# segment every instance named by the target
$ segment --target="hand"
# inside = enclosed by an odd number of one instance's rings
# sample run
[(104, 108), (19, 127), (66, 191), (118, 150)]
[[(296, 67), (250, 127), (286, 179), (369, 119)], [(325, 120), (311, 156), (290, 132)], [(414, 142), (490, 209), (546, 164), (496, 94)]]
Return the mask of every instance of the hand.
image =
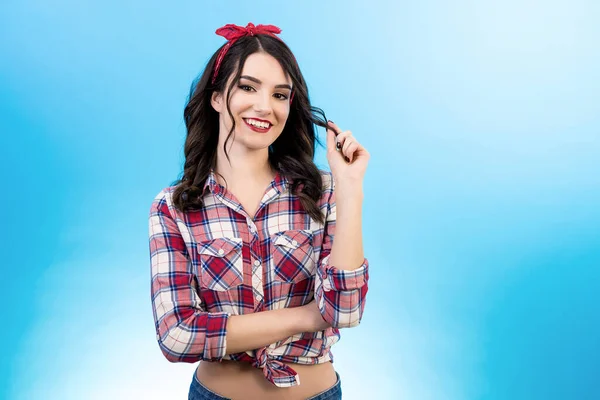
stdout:
[(324, 330), (332, 326), (324, 320), (322, 316), (315, 300), (314, 300), (309, 303), (305, 305), (300, 307), (304, 313), (303, 317), (303, 321), (305, 324), (305, 332), (315, 332)]
[(328, 121), (327, 136), (327, 158), (333, 175), (336, 182), (348, 182), (353, 184), (362, 183), (370, 155), (366, 149), (353, 137), (351, 131), (343, 131), (335, 124), (331, 121)]

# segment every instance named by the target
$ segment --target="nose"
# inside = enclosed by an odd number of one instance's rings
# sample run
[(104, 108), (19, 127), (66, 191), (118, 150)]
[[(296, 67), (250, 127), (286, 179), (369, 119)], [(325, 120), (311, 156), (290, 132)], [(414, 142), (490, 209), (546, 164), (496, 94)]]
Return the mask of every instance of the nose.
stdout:
[(267, 115), (271, 114), (272, 110), (271, 99), (270, 95), (268, 93), (264, 93), (257, 96), (256, 95), (256, 100), (254, 103), (254, 111), (262, 115)]

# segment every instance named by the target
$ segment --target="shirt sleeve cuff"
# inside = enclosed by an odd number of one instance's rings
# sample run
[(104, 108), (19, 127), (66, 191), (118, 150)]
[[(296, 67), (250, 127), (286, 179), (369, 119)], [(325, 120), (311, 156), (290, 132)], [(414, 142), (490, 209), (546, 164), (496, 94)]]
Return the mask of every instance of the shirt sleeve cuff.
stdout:
[(209, 313), (206, 325), (206, 334), (204, 354), (204, 358), (207, 360), (221, 360), (226, 354), (226, 327), (229, 316), (229, 313), (223, 312), (217, 313)]
[(360, 288), (366, 284), (369, 278), (368, 269), (368, 260), (365, 258), (361, 266), (354, 270), (347, 270), (339, 269), (333, 266), (329, 265), (329, 255), (322, 260), (320, 273), (323, 280), (323, 287), (324, 291), (346, 291)]

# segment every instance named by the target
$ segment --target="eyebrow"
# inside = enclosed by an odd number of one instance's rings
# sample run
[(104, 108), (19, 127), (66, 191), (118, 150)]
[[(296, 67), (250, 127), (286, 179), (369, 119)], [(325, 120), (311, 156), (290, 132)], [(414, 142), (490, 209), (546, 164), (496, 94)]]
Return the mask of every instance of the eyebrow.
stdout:
[[(258, 79), (254, 77), (246, 75), (242, 75), (244, 76), (240, 76), (240, 79), (246, 79), (255, 82), (259, 84), (262, 84), (262, 82)], [(276, 85), (275, 88), (286, 88), (290, 90), (291, 92), (292, 88), (289, 84), (278, 84), (280, 85)]]

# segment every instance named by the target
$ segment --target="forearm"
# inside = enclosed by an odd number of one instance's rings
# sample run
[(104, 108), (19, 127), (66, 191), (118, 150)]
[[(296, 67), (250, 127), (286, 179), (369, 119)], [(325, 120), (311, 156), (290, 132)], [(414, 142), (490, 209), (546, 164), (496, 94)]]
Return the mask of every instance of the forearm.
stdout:
[(303, 306), (265, 311), (243, 315), (233, 315), (223, 312), (210, 313), (203, 311), (194, 311), (192, 307), (183, 308), (177, 313), (170, 311), (167, 315), (158, 325), (158, 341), (161, 349), (166, 358), (172, 362), (195, 362), (199, 360), (218, 360), (227, 354), (232, 354), (265, 347), (273, 343), (284, 340), (299, 333), (320, 331), (330, 326), (324, 321), (318, 308), (314, 301)]
[(299, 333), (310, 330), (307, 325), (306, 310), (303, 305), (302, 307), (288, 308), (258, 312), (245, 315), (234, 315), (230, 316), (227, 323), (226, 346), (226, 354), (232, 354), (264, 347)]
[(363, 194), (362, 185), (358, 184), (342, 183), (338, 183), (335, 188), (337, 213), (336, 230), (335, 238), (332, 245), (329, 261), (329, 265), (335, 266), (336, 268), (346, 270), (354, 270), (360, 267), (363, 263), (364, 259), (364, 255), (362, 233), (362, 214)]

